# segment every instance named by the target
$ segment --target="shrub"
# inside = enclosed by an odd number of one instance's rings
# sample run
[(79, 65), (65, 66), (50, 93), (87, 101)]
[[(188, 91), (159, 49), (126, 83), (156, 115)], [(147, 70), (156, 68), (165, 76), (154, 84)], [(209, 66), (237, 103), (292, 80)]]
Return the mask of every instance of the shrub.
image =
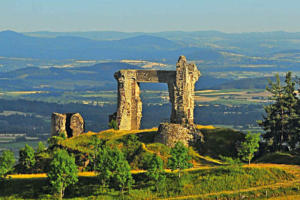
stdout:
[(114, 119), (112, 120), (108, 123), (108, 127), (114, 129), (114, 130), (118, 130), (116, 119), (115, 121)]
[(4, 178), (7, 174), (13, 170), (13, 167), (15, 163), (15, 160), (13, 152), (9, 150), (4, 150), (6, 151), (3, 151), (1, 156), (0, 157), (0, 179)]

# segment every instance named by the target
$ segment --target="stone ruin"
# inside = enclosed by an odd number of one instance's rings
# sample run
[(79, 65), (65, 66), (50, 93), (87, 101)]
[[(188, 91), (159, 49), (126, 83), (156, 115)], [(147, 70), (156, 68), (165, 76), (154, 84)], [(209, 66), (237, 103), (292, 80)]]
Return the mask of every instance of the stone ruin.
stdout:
[(85, 123), (82, 117), (79, 113), (66, 113), (62, 114), (53, 112), (51, 118), (51, 136), (58, 136), (63, 133), (66, 138), (75, 137), (81, 135), (85, 130)]
[[(135, 130), (139, 129), (142, 116), (142, 102), (140, 96), (140, 88), (139, 83), (143, 82), (147, 83), (164, 83), (168, 84), (169, 97), (172, 105), (172, 109), (170, 119), (170, 123), (166, 124), (166, 123), (161, 124), (159, 128), (159, 132), (161, 140), (160, 141), (171, 146), (175, 142), (170, 143), (167, 141), (177, 141), (181, 141), (186, 144), (191, 140), (190, 136), (185, 137), (185, 139), (176, 136), (171, 139), (170, 138), (174, 131), (179, 133), (183, 130), (185, 132), (193, 133), (197, 130), (194, 127), (194, 86), (201, 74), (198, 70), (195, 64), (187, 63), (185, 56), (180, 56), (176, 66), (176, 71), (152, 70), (121, 70), (115, 73), (114, 76), (118, 83), (118, 101), (117, 112), (109, 117), (112, 119), (116, 120), (118, 130)], [(199, 136), (199, 132), (195, 135)]]

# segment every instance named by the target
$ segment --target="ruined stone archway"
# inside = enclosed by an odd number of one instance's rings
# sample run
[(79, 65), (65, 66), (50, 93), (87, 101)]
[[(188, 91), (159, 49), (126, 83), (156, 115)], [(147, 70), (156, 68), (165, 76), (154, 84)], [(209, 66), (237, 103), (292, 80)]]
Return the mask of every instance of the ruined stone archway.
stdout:
[(192, 125), (194, 121), (194, 87), (195, 83), (201, 75), (195, 64), (187, 63), (185, 56), (180, 56), (176, 66), (176, 71), (150, 70), (120, 70), (113, 75), (118, 82), (118, 105), (116, 117), (117, 126), (119, 130), (135, 130), (139, 129), (142, 116), (142, 102), (140, 96), (140, 89), (139, 84), (140, 82), (167, 83), (168, 87), (169, 95), (172, 106), (170, 121), (172, 123), (184, 125)]

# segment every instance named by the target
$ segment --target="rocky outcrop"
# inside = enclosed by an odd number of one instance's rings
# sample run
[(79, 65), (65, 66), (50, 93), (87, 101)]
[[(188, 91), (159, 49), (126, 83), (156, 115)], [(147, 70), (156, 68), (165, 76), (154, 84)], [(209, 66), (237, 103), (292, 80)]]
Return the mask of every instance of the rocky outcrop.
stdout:
[(57, 113), (52, 113), (51, 120), (51, 135), (53, 136), (57, 136), (62, 134), (67, 138), (78, 136), (83, 133), (84, 133), (84, 121), (82, 117), (79, 113), (63, 113), (65, 114)]
[(179, 124), (169, 123), (161, 123), (158, 129), (158, 135), (155, 139), (156, 142), (162, 143), (170, 147), (173, 147), (176, 143), (180, 141), (181, 142), (187, 146), (189, 141), (192, 139), (192, 135), (189, 134), (189, 129)]
[(172, 104), (172, 108), (170, 120), (171, 123), (180, 124), (186, 126), (193, 125), (194, 117), (194, 86), (200, 75), (200, 73), (195, 64), (187, 63), (185, 56), (180, 56), (176, 66), (176, 71), (148, 70), (121, 70), (115, 73), (115, 78), (118, 82), (118, 105), (116, 119), (118, 129), (123, 130), (135, 130), (140, 128), (140, 123), (142, 115), (142, 104), (140, 96), (140, 90), (139, 83), (142, 82), (167, 83), (168, 85), (170, 100)]
[(181, 142), (185, 145), (187, 146), (192, 143), (195, 143), (203, 141), (203, 135), (199, 131), (192, 127), (186, 127), (180, 124), (168, 123), (161, 123), (159, 126), (158, 130), (158, 134), (155, 139), (156, 142), (162, 143), (170, 147), (173, 147), (177, 142)]

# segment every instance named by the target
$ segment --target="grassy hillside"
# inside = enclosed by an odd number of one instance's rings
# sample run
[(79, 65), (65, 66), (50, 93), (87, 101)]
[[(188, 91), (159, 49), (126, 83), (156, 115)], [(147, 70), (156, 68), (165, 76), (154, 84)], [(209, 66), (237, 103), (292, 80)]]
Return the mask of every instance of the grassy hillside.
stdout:
[(255, 162), (260, 163), (268, 163), (285, 164), (292, 164), (299, 165), (300, 163), (300, 157), (299, 153), (295, 152), (276, 152), (272, 153), (269, 153), (262, 156), (255, 160)]
[[(162, 144), (154, 142), (154, 138), (157, 133), (157, 128), (131, 131), (123, 131), (110, 129), (96, 133), (91, 131), (80, 136), (59, 141), (58, 145), (76, 156), (77, 163), (81, 171), (79, 174), (79, 182), (67, 189), (65, 193), (65, 198), (70, 199), (225, 199), (262, 199), (287, 195), (295, 196), (300, 194), (300, 167), (295, 165), (262, 164), (240, 165), (226, 165), (215, 159), (221, 155), (236, 157), (235, 144), (243, 138), (243, 134), (235, 130), (208, 126), (197, 125), (197, 128), (205, 135), (205, 143), (194, 147), (189, 147), (189, 153), (192, 158), (193, 168), (184, 170), (179, 180), (177, 170), (173, 171), (167, 169), (167, 161), (170, 154), (170, 148)], [(119, 148), (123, 152), (131, 167), (131, 172), (135, 181), (133, 187), (130, 191), (123, 194), (118, 191), (107, 188), (100, 185), (96, 175), (89, 167), (82, 164), (87, 156), (94, 151), (91, 142), (95, 136), (106, 141), (107, 145)], [(53, 199), (51, 190), (45, 173), (38, 174), (20, 174), (10, 175), (8, 179), (1, 183), (0, 192), (0, 199)], [(166, 174), (166, 182), (162, 190), (156, 191), (149, 183), (145, 175), (145, 170), (147, 163), (147, 158), (151, 157), (154, 153), (161, 157), (164, 162), (164, 166)], [(291, 159), (291, 155), (275, 153), (277, 155), (270, 155), (260, 158), (260, 162), (269, 162), (276, 157), (283, 156), (282, 160), (286, 160)], [(40, 158), (44, 157), (47, 161), (51, 156), (51, 152), (45, 151), (38, 155)], [(298, 161), (295, 156), (293, 163)]]
[[(190, 199), (198, 198), (211, 199), (226, 199), (226, 194), (237, 197), (244, 192), (252, 191), (249, 195), (254, 195), (252, 190), (271, 189), (281, 182), (291, 183), (295, 181), (294, 175), (285, 171), (285, 168), (276, 167), (261, 167), (252, 166), (250, 167), (242, 168), (237, 171), (232, 171), (225, 168), (196, 169), (192, 170), (186, 170), (182, 178), (182, 182), (178, 182), (174, 173), (167, 173), (167, 180), (166, 189), (160, 192), (153, 192), (147, 183), (143, 180), (144, 172), (134, 174), (135, 183), (132, 190), (127, 194), (122, 197), (118, 191), (113, 191), (105, 189), (99, 189), (99, 184), (96, 178), (92, 176), (88, 177), (81, 176), (79, 182), (75, 185), (69, 188), (66, 192), (65, 197), (72, 199), (76, 197), (76, 199), (124, 199), (155, 199), (159, 198)], [(47, 184), (47, 178), (30, 178), (18, 179), (14, 178), (2, 185), (0, 192), (0, 197), (7, 199), (52, 199), (51, 192)], [(177, 184), (183, 184), (182, 189), (178, 191)], [(263, 196), (259, 192), (256, 194)]]
[[(130, 131), (126, 131), (109, 129), (98, 133), (90, 132), (84, 134), (77, 137), (67, 139), (59, 142), (60, 145), (68, 149), (73, 152), (80, 152), (83, 154), (88, 155), (94, 151), (90, 144), (93, 136), (95, 136), (101, 139), (106, 140), (108, 145), (117, 147), (122, 150), (125, 155), (127, 155), (127, 159), (133, 169), (141, 169), (145, 168), (147, 158), (149, 158), (152, 154), (156, 154), (160, 156), (163, 160), (166, 168), (166, 166), (170, 151), (170, 148), (160, 143), (155, 143), (154, 139), (157, 132), (157, 128), (150, 129), (138, 130)], [(190, 147), (189, 152), (192, 157), (192, 163), (196, 166), (212, 166), (221, 165), (220, 161), (210, 158), (212, 157), (199, 155), (197, 148)], [(198, 128), (203, 129), (207, 129), (214, 130), (214, 126), (198, 126)]]

